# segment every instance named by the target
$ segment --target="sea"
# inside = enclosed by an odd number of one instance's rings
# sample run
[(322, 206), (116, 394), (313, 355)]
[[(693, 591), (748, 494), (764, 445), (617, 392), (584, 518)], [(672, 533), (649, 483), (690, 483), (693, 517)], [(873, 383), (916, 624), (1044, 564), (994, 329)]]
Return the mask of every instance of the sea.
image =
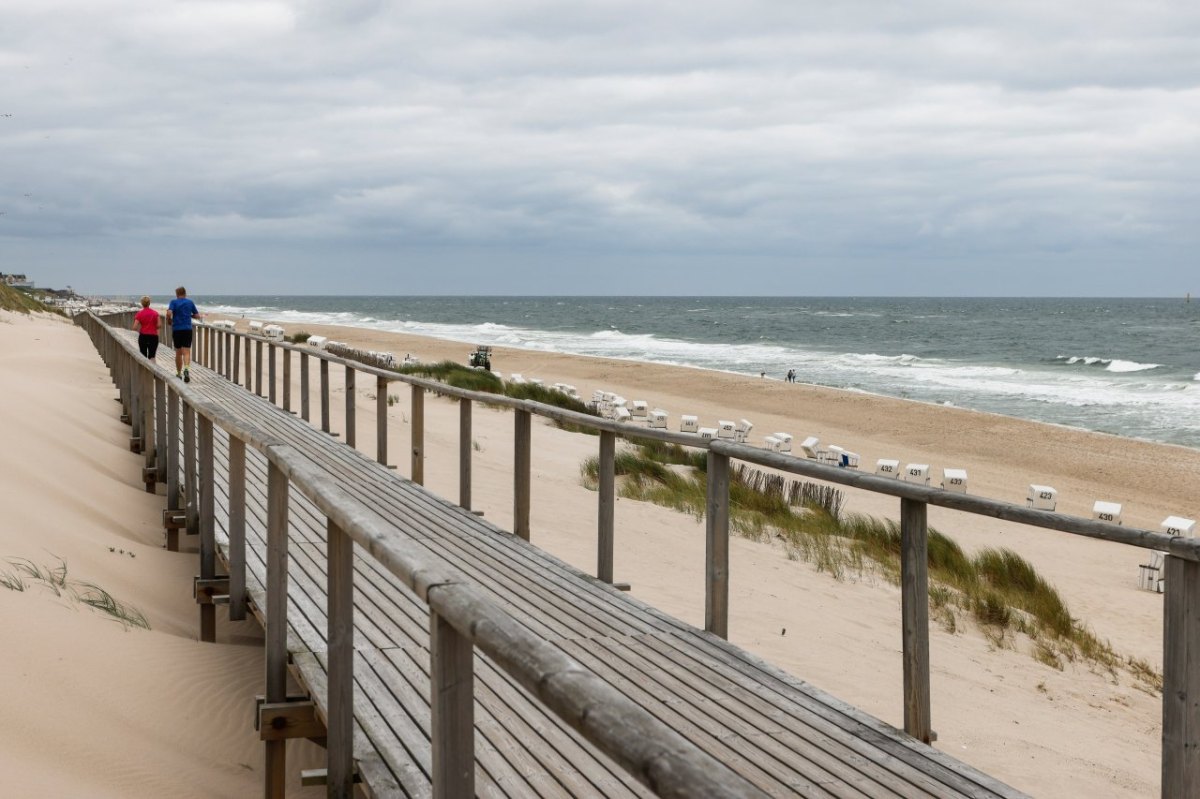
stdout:
[[(1200, 303), (1174, 299), (675, 297), (196, 296), (200, 308), (221, 313), (275, 318), (298, 330), (307, 324), (334, 324), (429, 336), (455, 341), (623, 359), (735, 372), (781, 380), (794, 368), (799, 382), (977, 410), (1160, 442), (1200, 448)], [(502, 359), (492, 366), (504, 372)]]

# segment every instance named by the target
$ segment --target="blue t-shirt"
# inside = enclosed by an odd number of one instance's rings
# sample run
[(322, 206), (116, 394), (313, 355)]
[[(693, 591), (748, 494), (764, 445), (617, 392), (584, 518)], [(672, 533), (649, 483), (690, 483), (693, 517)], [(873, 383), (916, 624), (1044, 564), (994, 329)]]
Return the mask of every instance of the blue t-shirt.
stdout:
[(192, 320), (193, 315), (197, 314), (198, 310), (190, 298), (185, 297), (181, 298), (178, 297), (169, 302), (168, 309), (172, 316), (172, 330), (192, 330)]

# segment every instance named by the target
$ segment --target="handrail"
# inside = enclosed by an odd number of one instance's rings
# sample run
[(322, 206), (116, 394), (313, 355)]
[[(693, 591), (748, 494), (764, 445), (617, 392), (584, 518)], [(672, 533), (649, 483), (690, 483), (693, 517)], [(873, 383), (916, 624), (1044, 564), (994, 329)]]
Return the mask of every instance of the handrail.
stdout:
[[(423, 555), (392, 527), (382, 524), (369, 508), (329, 482), (328, 477), (288, 444), (205, 399), (165, 369), (141, 357), (130, 338), (117, 335), (99, 317), (89, 312), (92, 336), (107, 332), (125, 358), (124, 368), (140, 367), (175, 393), (204, 421), (217, 426), (261, 452), (284, 480), (283, 511), (286, 515), (286, 485), (291, 482), (327, 516), (332, 526), (358, 544), (429, 606), (432, 618), (445, 620), (469, 646), (476, 646), (548, 708), (660, 797), (702, 796), (761, 797), (763, 793), (542, 638), (526, 630), (514, 616), (496, 605), (448, 563)], [(461, 757), (462, 753), (439, 752), (438, 686), (434, 685), (434, 724), (435, 796), (461, 795), (438, 780), (438, 757)], [(285, 565), (286, 539), (277, 536), (277, 492), (273, 489), (268, 502), (272, 508), (268, 547)], [(456, 728), (458, 750), (466, 749), (461, 736), (474, 736), (471, 723), (464, 730)], [(350, 752), (348, 741), (331, 742), (329, 749)], [(436, 666), (440, 645), (435, 635), (430, 637)], [(268, 564), (268, 595), (273, 579), (279, 579)], [(286, 624), (268, 614), (268, 623)], [(467, 656), (468, 684), (471, 658)]]

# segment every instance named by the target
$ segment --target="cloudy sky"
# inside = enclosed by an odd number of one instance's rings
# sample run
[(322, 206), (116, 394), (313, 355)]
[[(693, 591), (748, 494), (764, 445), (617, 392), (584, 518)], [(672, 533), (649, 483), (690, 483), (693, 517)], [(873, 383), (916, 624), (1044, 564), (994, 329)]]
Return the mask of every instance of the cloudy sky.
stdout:
[(305, 0), (0, 0), (0, 272), (26, 271), (41, 284), (95, 292), (161, 293), (182, 281), (195, 293), (986, 295), (1177, 296), (1200, 287), (1200, 3), (1187, 2), (809, 2), (771, 1)]

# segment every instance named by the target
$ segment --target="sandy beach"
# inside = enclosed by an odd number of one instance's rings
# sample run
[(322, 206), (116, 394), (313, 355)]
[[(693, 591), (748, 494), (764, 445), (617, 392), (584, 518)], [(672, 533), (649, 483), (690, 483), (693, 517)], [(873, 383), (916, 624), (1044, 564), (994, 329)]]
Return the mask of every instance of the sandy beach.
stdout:
[[(151, 630), (130, 629), (36, 585), (23, 592), (0, 590), (0, 614), (24, 644), (2, 659), (12, 722), (1, 731), (0, 755), (23, 795), (117, 795), (241, 796), (260, 791), (262, 750), (252, 726), (253, 695), (262, 690), (261, 632), (253, 622), (220, 625), (217, 645), (200, 645), (190, 588), (195, 552), (169, 553), (162, 548), (161, 497), (144, 493), (107, 374), (85, 334), (65, 321), (4, 315), (0, 322), (0, 407), (5, 419), (2, 556), (52, 565), (64, 558), (71, 577), (96, 583), (146, 614)], [(704, 424), (745, 417), (755, 423), (752, 444), (776, 429), (860, 452), (866, 465), (881, 457), (932, 464), (936, 482), (944, 466), (968, 469), (972, 493), (1023, 503), (1029, 482), (1058, 487), (1060, 512), (1088, 516), (1097, 498), (1124, 504), (1126, 524), (1154, 529), (1167, 514), (1195, 517), (1200, 452), (961, 410), (724, 373), (497, 347), (492, 368), (575, 385), (584, 397), (601, 388), (669, 410), (674, 428), (681, 413), (696, 413)], [(970, 623), (953, 632), (931, 628), (933, 719), (940, 749), (1034, 795), (1114, 797), (1158, 793), (1161, 702), (1124, 671), (1113, 675), (1077, 661), (1058, 671), (1031, 658), (1027, 640), (998, 648)], [(772, 543), (732, 540), (730, 640), (894, 725), (902, 724), (899, 591), (870, 569), (835, 579)], [(930, 508), (930, 523), (972, 551), (987, 546), (1009, 546), (1031, 561), (1061, 592), (1073, 612), (1118, 651), (1161, 666), (1162, 599), (1135, 587), (1140, 550)], [(617, 504), (616, 580), (631, 582), (635, 596), (693, 624), (703, 624), (703, 522), (655, 505), (622, 499)], [(532, 542), (586, 571), (595, 569), (596, 495), (581, 484), (579, 465), (596, 450), (596, 438), (534, 424)], [(482, 408), (475, 413), (474, 505), (501, 527), (511, 526), (512, 415)], [(446, 399), (426, 399), (426, 486), (445, 496), (457, 496), (457, 407)], [(356, 329), (303, 327), (351, 344), (430, 360), (465, 360), (468, 344)], [(402, 476), (408, 474), (410, 397), (402, 384), (391, 387), (389, 451)], [(357, 403), (360, 448), (374, 455), (374, 400), (360, 382)], [(899, 501), (851, 492), (848, 510), (895, 518)], [(334, 431), (342, 427), (342, 375), (332, 369)], [(289, 752), (291, 774), (320, 750), (297, 747)]]

